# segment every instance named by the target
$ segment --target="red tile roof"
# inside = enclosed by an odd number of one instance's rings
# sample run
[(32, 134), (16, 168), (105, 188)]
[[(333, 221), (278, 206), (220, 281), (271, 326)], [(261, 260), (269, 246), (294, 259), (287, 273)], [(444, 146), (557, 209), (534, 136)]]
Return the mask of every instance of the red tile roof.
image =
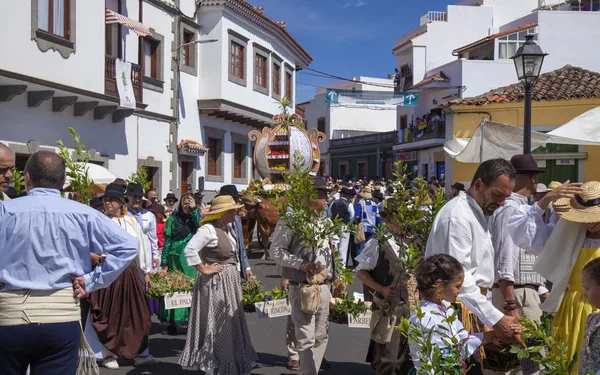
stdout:
[(178, 149), (189, 149), (201, 151), (207, 151), (209, 148), (205, 146), (200, 144), (199, 142), (192, 140), (182, 139), (177, 146)]
[(415, 35), (414, 36), (399, 44), (394, 47), (393, 46), (392, 53), (408, 44), (409, 43), (414, 39), (427, 32), (426, 30), (421, 32), (420, 32)]
[(415, 84), (411, 87), (411, 89), (415, 89), (420, 88), (427, 85), (431, 83), (446, 83), (450, 82), (450, 78), (443, 73), (443, 71), (441, 71)]
[(473, 48), (480, 45), (504, 36), (512, 34), (518, 32), (530, 29), (539, 25), (536, 23), (530, 23), (508, 30), (494, 34), (488, 36), (466, 45), (458, 48), (453, 51), (454, 54), (457, 54)]
[[(562, 68), (554, 71), (542, 74), (539, 78), (533, 89), (533, 100), (538, 101), (567, 100), (573, 98), (600, 98), (600, 73), (587, 70), (569, 65), (567, 65)], [(489, 104), (502, 103), (519, 102), (524, 100), (524, 86), (520, 83), (516, 83), (508, 86), (497, 88), (479, 96), (468, 98), (458, 99), (447, 103), (445, 106), (460, 105), (473, 105), (480, 106)]]

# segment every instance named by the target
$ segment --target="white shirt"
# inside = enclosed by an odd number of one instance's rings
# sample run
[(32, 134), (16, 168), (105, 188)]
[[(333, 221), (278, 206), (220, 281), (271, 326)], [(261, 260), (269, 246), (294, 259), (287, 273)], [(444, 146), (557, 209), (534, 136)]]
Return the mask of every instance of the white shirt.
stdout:
[(557, 221), (555, 217), (556, 213), (553, 214), (549, 224), (545, 223), (543, 215), (546, 211), (539, 207), (537, 203), (531, 206), (522, 205), (512, 212), (507, 222), (507, 230), (516, 245), (527, 250), (533, 254), (539, 255), (544, 247), (546, 242), (555, 228)]
[(488, 327), (492, 327), (505, 315), (481, 294), (480, 288), (492, 288), (494, 281), (494, 252), (491, 238), (488, 227), (488, 220), (475, 200), (464, 192), (460, 192), (460, 194), (445, 205), (436, 216), (428, 239), (425, 256), (426, 258), (436, 254), (448, 254), (457, 259), (463, 266), (465, 270), (464, 282), (462, 288), (462, 292), (457, 298), (466, 306)]
[(333, 191), (329, 194), (328, 198), (328, 202), (329, 200), (330, 202), (337, 199), (340, 199), (340, 193), (337, 191)]
[[(206, 223), (199, 228), (194, 236), (189, 241), (184, 250), (184, 256), (186, 257), (186, 261), (189, 266), (194, 266), (200, 264), (206, 264), (203, 259), (202, 254), (202, 250), (205, 248), (214, 248), (218, 246), (218, 242), (219, 240), (214, 226), (210, 223)], [(227, 234), (228, 238), (231, 243), (234, 250), (237, 249), (237, 243), (230, 230)], [(240, 265), (239, 258), (236, 253), (236, 260), (238, 271), (240, 270)]]
[(504, 206), (496, 210), (490, 221), (490, 231), (492, 235), (492, 240), (495, 252), (494, 254), (495, 262), (495, 282), (502, 280), (507, 280), (513, 282), (517, 285), (529, 284), (540, 285), (544, 284), (543, 278), (532, 270), (537, 256), (529, 253), (515, 244), (508, 230), (508, 220), (514, 212), (517, 212), (520, 206), (529, 206), (526, 197), (513, 193), (505, 202)]
[(144, 275), (152, 271), (152, 255), (146, 244), (146, 239), (141, 228), (134, 217), (127, 215), (121, 218), (113, 217), (110, 219), (138, 241), (138, 255), (135, 259), (140, 277), (144, 280)]
[[(410, 330), (416, 329), (424, 331), (431, 343), (437, 345), (441, 350), (443, 355), (447, 346), (444, 342), (450, 340), (443, 337), (449, 335), (458, 339), (458, 342), (463, 345), (461, 357), (464, 361), (473, 354), (477, 348), (481, 346), (483, 338), (483, 333), (468, 334), (463, 325), (458, 318), (451, 323), (443, 322), (445, 318), (454, 315), (454, 310), (448, 302), (443, 301), (444, 308), (430, 301), (423, 300), (420, 304), (421, 311), (425, 316), (420, 320), (415, 313), (411, 314), (409, 321), (411, 323)], [(423, 370), (420, 364), (419, 352), (422, 346), (419, 343), (409, 339), (409, 343), (410, 353), (416, 369)], [(437, 374), (423, 372), (428, 375), (435, 375)], [(431, 336), (427, 335), (431, 332)]]
[[(357, 271), (364, 270), (369, 271), (374, 270), (377, 264), (379, 256), (379, 241), (375, 238), (371, 238), (366, 242), (363, 250), (360, 255), (355, 258), (359, 263), (356, 269)], [(400, 257), (400, 248), (394, 239), (387, 239), (396, 256)]]
[(138, 221), (138, 224), (140, 224), (138, 217), (141, 217), (141, 224), (142, 230), (145, 235), (147, 239), (147, 245), (151, 252), (154, 259), (160, 260), (158, 249), (158, 241), (156, 227), (156, 218), (153, 213), (146, 209), (142, 209), (140, 213), (128, 207), (128, 214)]

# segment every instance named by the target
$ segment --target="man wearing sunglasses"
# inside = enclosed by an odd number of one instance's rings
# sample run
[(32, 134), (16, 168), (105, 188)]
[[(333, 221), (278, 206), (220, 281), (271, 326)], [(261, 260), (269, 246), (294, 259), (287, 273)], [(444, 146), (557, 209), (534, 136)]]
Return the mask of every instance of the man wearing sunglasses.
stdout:
[(9, 147), (0, 142), (0, 201), (6, 200), (10, 199), (6, 194), (12, 179), (12, 172), (15, 165), (15, 159), (13, 154)]

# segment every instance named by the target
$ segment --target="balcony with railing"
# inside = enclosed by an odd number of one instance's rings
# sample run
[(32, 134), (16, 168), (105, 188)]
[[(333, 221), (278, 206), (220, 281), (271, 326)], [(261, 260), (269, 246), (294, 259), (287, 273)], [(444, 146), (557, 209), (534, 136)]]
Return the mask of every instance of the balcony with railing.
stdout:
[(438, 116), (433, 116), (425, 122), (419, 123), (416, 125), (399, 130), (398, 135), (397, 143), (394, 147), (395, 150), (406, 150), (417, 149), (423, 147), (431, 147), (441, 145), (445, 142), (445, 123), (444, 119)]
[[(105, 62), (105, 94), (118, 97), (119, 95), (116, 82), (116, 57), (108, 55), (106, 55)], [(142, 103), (143, 95), (143, 74), (141, 65), (132, 63), (131, 76), (131, 80), (135, 97), (137, 103)]]
[(430, 11), (421, 16), (420, 23), (421, 26), (432, 22), (447, 22), (447, 12), (434, 11)]
[(567, 0), (560, 2), (555, 1), (557, 0), (541, 0), (539, 10), (547, 10), (570, 11), (600, 11), (600, 0)]

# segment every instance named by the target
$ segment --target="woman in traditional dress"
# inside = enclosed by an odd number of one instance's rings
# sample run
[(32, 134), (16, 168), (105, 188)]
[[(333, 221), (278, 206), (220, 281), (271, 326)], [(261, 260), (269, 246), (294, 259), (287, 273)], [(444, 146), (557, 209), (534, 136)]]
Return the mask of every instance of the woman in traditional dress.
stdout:
[(243, 206), (237, 205), (231, 195), (217, 196), (213, 201), (209, 211), (202, 221), (202, 225), (184, 249), (187, 264), (196, 268), (198, 272), (194, 289), (190, 314), (186, 344), (179, 361), (180, 365), (186, 370), (202, 370), (208, 374), (223, 375), (249, 375), (257, 359), (256, 353), (252, 345), (243, 308), (240, 278), (237, 267), (237, 243), (231, 234), (227, 232), (227, 225), (233, 222), (236, 210)]
[(123, 185), (109, 184), (106, 189), (103, 199), (106, 214), (120, 227), (138, 240), (138, 256), (109, 287), (89, 293), (90, 311), (85, 328), (85, 337), (103, 366), (109, 369), (119, 369), (116, 358), (127, 359), (134, 359), (148, 347), (148, 337), (151, 325), (150, 314), (145, 296), (144, 287), (151, 288), (149, 274), (152, 269), (152, 254), (146, 247), (146, 242), (141, 228), (134, 218), (127, 215), (127, 209)]
[[(553, 321), (553, 335), (556, 341), (569, 343), (568, 354), (571, 359), (580, 353), (584, 340), (585, 326), (588, 315), (598, 310), (585, 298), (580, 275), (585, 264), (596, 258), (600, 258), (600, 182), (592, 181), (581, 185), (581, 192), (570, 199), (566, 198), (558, 199), (553, 205), (554, 210), (561, 218), (549, 236), (540, 241), (539, 233), (547, 230), (543, 221), (542, 216), (545, 211), (539, 207), (534, 206), (509, 219), (509, 230), (514, 241), (518, 246), (528, 245), (530, 251), (540, 253), (533, 269), (553, 283), (552, 291), (542, 306), (543, 310), (550, 313), (557, 312)], [(577, 364), (571, 374), (577, 374)]]
[[(359, 263), (357, 269), (357, 275), (373, 296), (372, 310), (382, 310), (379, 301), (383, 301), (389, 311), (397, 316), (397, 322), (410, 316), (410, 311), (406, 273), (400, 267), (401, 248), (392, 235), (390, 239), (384, 240), (372, 237), (366, 243), (363, 251), (356, 259)], [(366, 361), (376, 370), (376, 374), (388, 375), (395, 374), (406, 374), (413, 366), (409, 353), (408, 339), (399, 330), (393, 330), (390, 342), (386, 344), (378, 343), (371, 338)], [(391, 233), (396, 232), (396, 227), (390, 215), (383, 211), (381, 215)]]
[[(187, 265), (184, 254), (184, 250), (186, 246), (198, 229), (200, 225), (200, 217), (197, 209), (195, 200), (193, 194), (185, 194), (181, 198), (178, 208), (175, 214), (170, 216), (167, 221), (164, 233), (165, 242), (162, 253), (161, 266), (168, 272), (180, 272), (195, 279), (196, 277), (196, 269), (192, 266)], [(159, 317), (161, 321), (169, 324), (166, 332), (170, 335), (177, 335), (177, 326), (183, 326), (188, 324), (189, 308), (165, 309), (164, 300), (161, 300), (159, 311)]]

